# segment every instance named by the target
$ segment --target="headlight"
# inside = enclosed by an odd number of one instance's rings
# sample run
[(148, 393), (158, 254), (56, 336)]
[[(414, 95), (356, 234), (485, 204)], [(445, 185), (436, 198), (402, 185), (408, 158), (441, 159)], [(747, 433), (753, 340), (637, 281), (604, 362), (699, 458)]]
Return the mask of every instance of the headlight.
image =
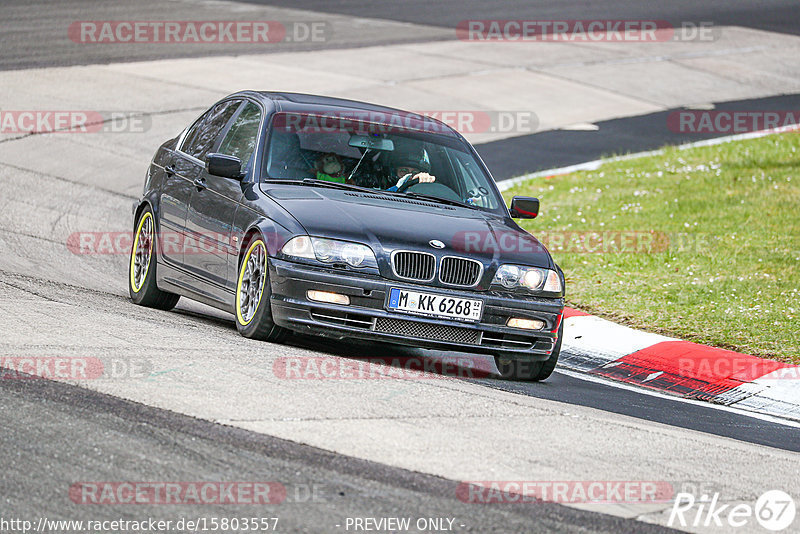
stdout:
[(374, 253), (371, 248), (363, 244), (306, 236), (297, 236), (288, 241), (281, 250), (284, 255), (295, 258), (314, 259), (323, 263), (336, 264), (345, 264), (354, 268), (372, 268), (377, 269), (377, 263)]
[(298, 236), (293, 238), (286, 243), (281, 250), (284, 255), (297, 258), (315, 259), (314, 249), (312, 248), (311, 239), (309, 236), (302, 235), (304, 236)]
[(523, 288), (531, 291), (540, 292), (560, 293), (562, 290), (562, 285), (557, 272), (546, 269), (513, 265), (502, 265), (497, 271), (492, 283), (503, 287), (507, 289)]

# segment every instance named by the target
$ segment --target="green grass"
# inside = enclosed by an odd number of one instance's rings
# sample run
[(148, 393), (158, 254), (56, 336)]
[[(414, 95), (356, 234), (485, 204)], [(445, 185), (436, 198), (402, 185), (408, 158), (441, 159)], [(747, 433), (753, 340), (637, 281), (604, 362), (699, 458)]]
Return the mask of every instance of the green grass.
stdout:
[[(715, 346), (800, 364), (800, 133), (785, 133), (757, 139), (684, 150), (667, 148), (662, 155), (603, 164), (597, 171), (535, 179), (508, 190), (505, 196), (528, 195), (541, 198), (539, 218), (522, 222), (525, 229), (541, 237), (567, 276), (567, 304), (639, 328)], [(602, 240), (607, 252), (587, 254), (578, 237), (592, 231), (603, 232), (626, 231), (627, 243), (609, 234)], [(597, 241), (590, 240), (587, 247), (597, 247)]]

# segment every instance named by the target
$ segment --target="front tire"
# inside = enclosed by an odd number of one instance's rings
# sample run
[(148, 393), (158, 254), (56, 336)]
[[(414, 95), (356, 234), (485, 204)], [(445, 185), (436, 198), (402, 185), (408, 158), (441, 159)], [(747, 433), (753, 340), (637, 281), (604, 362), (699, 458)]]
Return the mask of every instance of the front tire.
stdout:
[(240, 262), (239, 267), (235, 304), (237, 329), (241, 335), (248, 338), (277, 343), (283, 341), (288, 334), (287, 330), (275, 324), (272, 318), (270, 300), (271, 293), (268, 274), (267, 253), (266, 246), (260, 235), (256, 234), (250, 239)]
[(136, 228), (130, 257), (128, 281), (130, 298), (135, 304), (167, 311), (173, 308), (181, 297), (178, 295), (160, 290), (157, 286), (156, 278), (157, 256), (157, 245), (155, 227), (155, 218), (149, 206), (142, 211), (136, 223)]
[(563, 319), (558, 331), (558, 338), (552, 353), (548, 359), (543, 361), (533, 361), (526, 359), (519, 359), (502, 356), (495, 356), (495, 362), (502, 378), (509, 380), (528, 381), (543, 381), (550, 377), (556, 367), (562, 345), (564, 324)]

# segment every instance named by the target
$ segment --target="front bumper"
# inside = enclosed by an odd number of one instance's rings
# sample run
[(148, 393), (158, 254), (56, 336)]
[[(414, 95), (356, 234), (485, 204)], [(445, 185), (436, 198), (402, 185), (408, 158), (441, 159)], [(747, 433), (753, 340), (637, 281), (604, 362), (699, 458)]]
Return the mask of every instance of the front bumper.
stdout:
[[(271, 307), (274, 321), (280, 326), (296, 331), (338, 338), (355, 338), (381, 341), (426, 348), (522, 357), (534, 360), (545, 360), (550, 356), (554, 347), (564, 305), (563, 299), (523, 297), (511, 298), (489, 292), (472, 292), (464, 290), (452, 290), (388, 280), (377, 276), (323, 268), (270, 258)], [(411, 315), (388, 310), (386, 306), (387, 294), (391, 288), (401, 288), (473, 299), (480, 298), (485, 302), (482, 321), (469, 323)], [(338, 305), (310, 301), (306, 295), (309, 289), (338, 293), (350, 296), (350, 305)], [(539, 331), (509, 328), (506, 324), (509, 317), (539, 319), (545, 322), (545, 327)]]

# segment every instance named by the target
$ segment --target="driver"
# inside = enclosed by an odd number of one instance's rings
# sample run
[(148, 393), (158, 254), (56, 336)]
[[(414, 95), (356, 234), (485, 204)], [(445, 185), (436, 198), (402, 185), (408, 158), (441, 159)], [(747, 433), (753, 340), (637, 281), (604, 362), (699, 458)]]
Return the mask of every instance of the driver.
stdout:
[(419, 157), (407, 156), (394, 161), (391, 167), (392, 179), (397, 181), (395, 185), (387, 189), (387, 191), (397, 191), (403, 188), (412, 185), (413, 180), (419, 183), (430, 183), (435, 181), (435, 176), (430, 174), (430, 164), (425, 158)]

